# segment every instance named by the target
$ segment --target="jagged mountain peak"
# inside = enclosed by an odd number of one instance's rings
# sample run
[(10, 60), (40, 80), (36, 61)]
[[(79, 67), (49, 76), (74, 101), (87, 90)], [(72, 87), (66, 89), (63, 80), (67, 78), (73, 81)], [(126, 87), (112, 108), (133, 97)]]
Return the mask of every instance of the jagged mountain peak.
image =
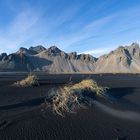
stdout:
[(63, 52), (56, 46), (52, 46), (48, 48), (47, 51), (51, 53), (55, 53), (55, 54)]
[(33, 47), (32, 45), (29, 49), (29, 50), (34, 51), (38, 53), (42, 52), (43, 51), (47, 49), (45, 47), (41, 45), (38, 45)]
[(22, 54), (20, 53), (27, 55), (35, 55), (47, 49), (41, 45), (37, 45), (39, 46), (31, 47), (29, 49), (22, 47), (20, 47), (18, 51), (17, 50), (16, 54)]
[(137, 48), (139, 48), (139, 44), (136, 42), (135, 42), (131, 44), (130, 47)]
[(4, 53), (0, 54), (0, 61), (4, 60), (7, 56), (7, 53)]
[(24, 51), (25, 50), (29, 50), (27, 48), (21, 47), (20, 46), (19, 50)]
[(140, 57), (140, 51), (139, 44), (137, 43), (132, 43), (131, 45), (126, 47), (130, 54), (132, 56), (136, 59), (139, 59)]
[(139, 46), (139, 44), (135, 42), (130, 45), (128, 46), (120, 46), (116, 49), (115, 50), (110, 52), (109, 54), (116, 53), (114, 54), (127, 53), (129, 50), (129, 53), (132, 52), (136, 51), (140, 49)]
[(116, 54), (121, 54), (126, 52), (126, 51), (125, 47), (121, 46), (120, 46), (113, 52)]
[(23, 47), (20, 47), (18, 51), (17, 50), (16, 54), (22, 54), (29, 55), (33, 55), (37, 53), (35, 52)]
[(1, 57), (6, 56), (7, 56), (7, 53), (1, 53), (0, 56), (3, 56)]
[(29, 50), (27, 48), (21, 47), (20, 47), (18, 51), (20, 53), (25, 53)]
[(47, 49), (38, 54), (38, 55), (43, 57), (48, 56), (65, 56), (66, 54), (66, 53), (62, 51), (56, 46), (52, 46)]
[(70, 52), (72, 53), (68, 53), (68, 58), (71, 59), (77, 59), (78, 58), (77, 53), (78, 52)]
[(96, 62), (98, 59), (89, 54), (82, 54), (78, 55), (80, 59), (85, 61), (88, 62)]

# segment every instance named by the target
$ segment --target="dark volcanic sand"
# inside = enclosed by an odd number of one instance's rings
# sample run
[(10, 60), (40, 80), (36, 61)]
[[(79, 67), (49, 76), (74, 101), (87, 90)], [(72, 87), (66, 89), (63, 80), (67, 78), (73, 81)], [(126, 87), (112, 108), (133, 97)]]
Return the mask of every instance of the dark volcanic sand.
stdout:
[[(47, 75), (43, 75), (39, 76), (40, 81), (41, 85), (38, 87), (25, 88), (13, 87), (9, 85), (19, 79), (25, 76), (24, 74), (20, 75), (16, 74), (6, 75), (0, 74), (0, 140), (118, 140), (140, 140), (140, 79), (139, 75), (121, 75), (123, 74), (117, 75), (106, 74), (104, 75), (86, 75), (82, 74), (74, 75)], [(56, 87), (61, 86), (61, 84), (67, 83), (69, 80), (75, 82), (87, 77), (91, 77), (100, 83), (101, 85), (111, 87), (106, 93), (108, 97), (107, 99), (97, 98), (93, 106), (87, 109), (82, 109), (78, 110), (76, 114), (68, 114), (63, 118), (53, 113), (49, 109), (45, 112), (41, 112), (41, 108), (40, 104), (44, 102), (44, 97), (52, 87)], [(48, 84), (50, 80), (51, 84)]]

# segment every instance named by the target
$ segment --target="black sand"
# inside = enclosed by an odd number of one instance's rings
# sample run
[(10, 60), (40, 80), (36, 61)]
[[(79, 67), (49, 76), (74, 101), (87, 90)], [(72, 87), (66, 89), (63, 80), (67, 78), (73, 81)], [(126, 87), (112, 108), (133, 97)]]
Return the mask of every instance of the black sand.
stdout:
[[(11, 84), (15, 81), (20, 80), (28, 74), (0, 74), (0, 140), (94, 140), (136, 140), (140, 140), (140, 75), (124, 74), (105, 74), (93, 75), (87, 74), (67, 75), (69, 74), (61, 75), (63, 74), (55, 75), (39, 74), (39, 80), (41, 84), (39, 87), (22, 88), (18, 87), (12, 87)], [(50, 110), (43, 112), (42, 111), (41, 105), (44, 101), (45, 96), (52, 87), (57, 87), (67, 83), (70, 81), (75, 82), (79, 81), (85, 78), (92, 78), (97, 81), (101, 85), (111, 87), (106, 94), (108, 95), (108, 99), (98, 98), (92, 108), (78, 110), (77, 113), (72, 114), (68, 114), (63, 118), (55, 114)]]

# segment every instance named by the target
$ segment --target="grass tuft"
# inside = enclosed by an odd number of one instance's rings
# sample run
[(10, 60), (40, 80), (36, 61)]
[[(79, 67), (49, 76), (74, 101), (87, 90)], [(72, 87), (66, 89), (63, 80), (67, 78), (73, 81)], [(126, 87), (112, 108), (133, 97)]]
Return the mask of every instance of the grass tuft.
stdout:
[(76, 84), (65, 86), (56, 90), (55, 94), (54, 95), (54, 90), (52, 90), (53, 93), (51, 97), (52, 101), (51, 102), (51, 106), (54, 112), (59, 115), (63, 117), (66, 112), (74, 112), (75, 109), (81, 107), (91, 105), (93, 101), (96, 98), (93, 98), (97, 95), (98, 96), (103, 96), (103, 94), (105, 91), (107, 89), (100, 86), (98, 86), (96, 82), (91, 79), (86, 79), (88, 80), (84, 80)]
[(20, 81), (15, 82), (14, 85), (16, 86), (25, 87), (38, 86), (39, 84), (38, 79), (36, 75), (31, 74), (29, 75), (24, 79)]

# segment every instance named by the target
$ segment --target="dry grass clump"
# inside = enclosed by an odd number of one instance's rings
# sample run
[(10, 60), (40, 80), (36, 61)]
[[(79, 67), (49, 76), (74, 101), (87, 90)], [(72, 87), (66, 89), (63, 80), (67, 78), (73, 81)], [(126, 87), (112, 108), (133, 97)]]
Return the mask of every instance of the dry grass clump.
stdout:
[(53, 94), (51, 98), (52, 98), (51, 105), (53, 109), (54, 112), (61, 116), (64, 116), (64, 113), (67, 112), (74, 112), (75, 109), (79, 107), (87, 106), (92, 104), (92, 101), (96, 98), (93, 98), (97, 95), (102, 96), (106, 89), (97, 85), (97, 83), (91, 79), (86, 79), (88, 80), (84, 80), (79, 83), (72, 85), (62, 87), (64, 88), (57, 89), (55, 95), (53, 89)]
[(13, 84), (16, 86), (26, 87), (37, 86), (39, 85), (38, 79), (36, 75), (31, 74), (29, 75), (24, 79), (20, 81), (18, 81), (15, 83)]

